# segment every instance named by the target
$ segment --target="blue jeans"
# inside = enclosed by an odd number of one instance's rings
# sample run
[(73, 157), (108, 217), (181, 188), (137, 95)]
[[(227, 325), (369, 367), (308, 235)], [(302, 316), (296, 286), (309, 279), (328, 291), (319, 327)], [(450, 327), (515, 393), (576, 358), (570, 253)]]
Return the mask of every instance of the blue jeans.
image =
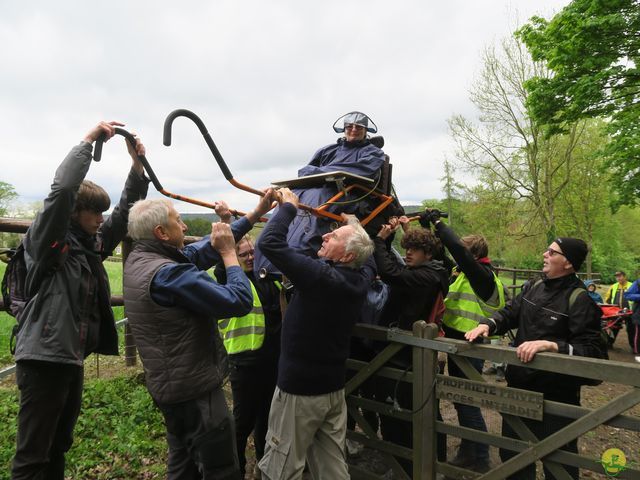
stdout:
[[(457, 412), (459, 425), (465, 427), (485, 432), (487, 432), (487, 427), (479, 407), (470, 406), (457, 403), (453, 403)], [(460, 447), (460, 453), (473, 457), (478, 461), (489, 461), (489, 456), (488, 445), (474, 442), (466, 439), (462, 439)], [(449, 360), (448, 363), (448, 371), (450, 376), (461, 378), (467, 378), (454, 361)], [(468, 358), (469, 361), (478, 372), (481, 372), (484, 362), (482, 359)]]

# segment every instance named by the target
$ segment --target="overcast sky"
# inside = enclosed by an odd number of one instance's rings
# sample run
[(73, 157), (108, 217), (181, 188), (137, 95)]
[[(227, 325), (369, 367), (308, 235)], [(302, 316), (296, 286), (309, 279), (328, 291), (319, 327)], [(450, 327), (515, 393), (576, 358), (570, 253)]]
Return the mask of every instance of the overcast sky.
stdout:
[[(224, 199), (234, 208), (245, 210), (255, 205), (256, 196), (232, 188), (222, 176), (195, 125), (183, 117), (174, 123), (172, 147), (162, 146), (162, 124), (173, 109), (186, 108), (197, 114), (204, 122), (236, 179), (259, 189), (273, 181), (293, 177), (318, 148), (337, 140), (331, 127), (336, 118), (352, 109), (366, 112), (378, 126), (394, 166), (394, 182), (402, 204), (410, 204), (441, 196), (442, 160), (454, 157), (446, 121), (455, 113), (475, 115), (467, 94), (479, 69), (481, 50), (513, 31), (515, 17), (523, 21), (536, 13), (548, 17), (567, 4), (569, 0), (551, 0), (345, 1), (190, 1), (180, 2), (119, 0), (108, 2), (38, 0), (0, 3), (0, 179), (12, 184), (25, 204), (46, 197), (57, 164), (98, 120), (120, 120), (141, 136), (147, 148), (147, 156), (165, 189), (209, 201)], [(88, 178), (106, 187), (113, 199), (117, 198), (130, 163), (121, 136), (106, 144), (102, 162), (92, 164)], [(177, 203), (180, 212), (202, 211), (192, 205)]]

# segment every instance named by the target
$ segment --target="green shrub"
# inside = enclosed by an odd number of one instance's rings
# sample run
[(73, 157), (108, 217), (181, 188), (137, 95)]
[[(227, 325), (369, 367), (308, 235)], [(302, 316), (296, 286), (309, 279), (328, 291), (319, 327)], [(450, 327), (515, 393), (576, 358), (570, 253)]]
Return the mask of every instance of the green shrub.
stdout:
[[(161, 414), (154, 405), (143, 382), (142, 374), (129, 374), (108, 380), (98, 379), (86, 381), (82, 409), (75, 431), (73, 446), (67, 455), (66, 477), (76, 479), (108, 480), (119, 479), (164, 479), (167, 450), (164, 426)], [(0, 431), (0, 479), (9, 478), (9, 465), (15, 450), (16, 418), (18, 407), (17, 388), (0, 390), (0, 416), (3, 427)]]

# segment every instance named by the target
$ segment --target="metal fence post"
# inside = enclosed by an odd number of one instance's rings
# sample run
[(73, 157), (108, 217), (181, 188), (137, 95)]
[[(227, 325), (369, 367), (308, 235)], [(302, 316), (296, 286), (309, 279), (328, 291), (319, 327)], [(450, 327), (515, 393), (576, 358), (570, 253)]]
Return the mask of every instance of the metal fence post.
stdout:
[[(435, 393), (435, 384), (437, 368), (437, 351), (423, 347), (413, 346), (413, 353), (413, 479), (434, 479), (436, 474), (437, 445), (436, 428), (436, 417), (437, 413)], [(435, 339), (438, 334), (438, 326), (422, 321), (413, 323), (413, 335), (419, 338)]]
[[(135, 366), (137, 362), (137, 355), (136, 348), (132, 333), (129, 325), (127, 322), (124, 327), (124, 338), (125, 366)], [(124, 270), (124, 264), (132, 248), (132, 241), (127, 237), (122, 242), (122, 266)], [(123, 283), (124, 281), (124, 272), (123, 274)]]

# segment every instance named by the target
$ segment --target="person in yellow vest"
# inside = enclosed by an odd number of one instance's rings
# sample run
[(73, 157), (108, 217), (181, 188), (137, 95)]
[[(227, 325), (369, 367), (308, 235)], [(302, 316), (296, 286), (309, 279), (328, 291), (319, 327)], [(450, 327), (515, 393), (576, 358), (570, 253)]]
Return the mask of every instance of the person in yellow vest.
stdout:
[(616, 282), (608, 290), (604, 299), (606, 304), (613, 304), (617, 305), (621, 308), (632, 308), (632, 302), (630, 302), (625, 298), (624, 293), (626, 291), (631, 287), (632, 283), (628, 281), (625, 271), (616, 271), (615, 274)]
[[(451, 228), (441, 221), (439, 211), (428, 209), (421, 217), (420, 223), (427, 228), (430, 223), (434, 225), (436, 234), (457, 263), (458, 274), (454, 279), (445, 300), (446, 309), (443, 320), (443, 328), (446, 337), (464, 340), (464, 334), (478, 326), (480, 320), (486, 319), (505, 306), (504, 287), (495, 273), (488, 257), (488, 244), (482, 235), (470, 235), (460, 239)], [(464, 468), (471, 468), (478, 472), (484, 472), (490, 469), (488, 445), (463, 439), (456, 455), (449, 463)], [(487, 427), (479, 407), (454, 403), (458, 416), (458, 421), (461, 426), (487, 432)], [(448, 362), (448, 371), (451, 376), (466, 378), (464, 374), (454, 362)], [(468, 359), (478, 372), (482, 372), (483, 359)]]
[[(634, 310), (634, 302), (630, 300), (626, 293), (632, 287), (632, 282), (629, 282), (625, 272), (621, 270), (615, 273), (616, 282), (608, 290), (605, 296), (605, 303), (617, 305), (622, 309)], [(628, 341), (632, 353), (638, 353), (638, 338), (637, 327), (631, 315), (625, 318), (625, 323)]]
[[(228, 354), (238, 455), (242, 475), (244, 479), (246, 464), (245, 451), (249, 435), (253, 432), (257, 463), (264, 455), (265, 443), (271, 401), (275, 390), (280, 346), (281, 315), (280, 300), (280, 283), (254, 275), (254, 244), (249, 236), (245, 236), (236, 244), (236, 253), (241, 267), (249, 279), (253, 295), (253, 309), (248, 315), (218, 320), (218, 327)], [(224, 282), (224, 269), (216, 270), (216, 276), (220, 284)], [(259, 476), (260, 472), (256, 469), (254, 473)]]

